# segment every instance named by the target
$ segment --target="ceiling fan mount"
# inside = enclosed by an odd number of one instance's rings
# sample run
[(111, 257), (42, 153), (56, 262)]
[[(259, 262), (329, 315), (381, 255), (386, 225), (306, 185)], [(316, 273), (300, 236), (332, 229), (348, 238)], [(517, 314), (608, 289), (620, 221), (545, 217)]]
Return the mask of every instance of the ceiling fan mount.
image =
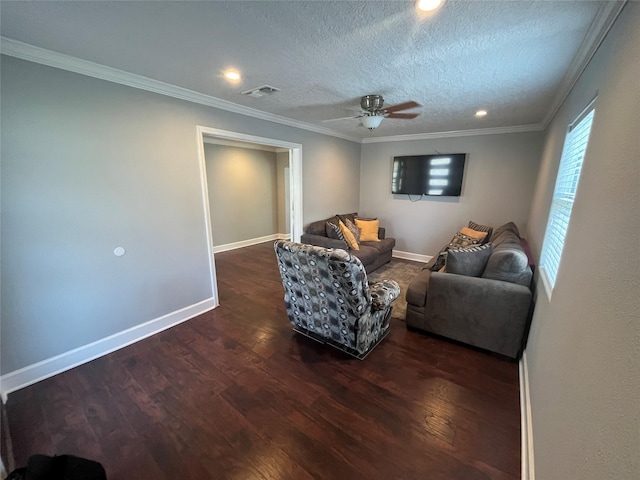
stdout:
[(416, 101), (408, 101), (400, 104), (384, 107), (384, 98), (380, 95), (366, 95), (361, 98), (360, 102), (361, 112), (353, 116), (327, 120), (326, 121), (340, 120), (348, 118), (357, 118), (361, 120), (361, 124), (367, 129), (372, 130), (378, 127), (384, 118), (409, 119), (415, 118), (420, 114), (416, 113), (396, 113), (400, 111), (421, 106)]
[(382, 109), (384, 101), (383, 97), (380, 95), (366, 95), (361, 98), (360, 103), (362, 110), (368, 111), (372, 113)]

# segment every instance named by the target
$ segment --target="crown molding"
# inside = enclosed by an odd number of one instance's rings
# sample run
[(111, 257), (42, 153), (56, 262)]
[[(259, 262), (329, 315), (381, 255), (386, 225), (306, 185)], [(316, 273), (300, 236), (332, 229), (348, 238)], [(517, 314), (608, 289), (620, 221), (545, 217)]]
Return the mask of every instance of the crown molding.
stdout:
[(230, 102), (208, 95), (200, 93), (146, 77), (56, 52), (31, 45), (5, 37), (0, 37), (0, 53), (13, 57), (48, 66), (155, 93), (259, 119), (360, 143), (360, 139), (326, 128), (294, 120)]
[(566, 99), (587, 66), (595, 54), (604, 39), (622, 10), (629, 0), (615, 0), (602, 2), (588, 30), (578, 51), (574, 57), (559, 87), (548, 111), (541, 123), (545, 129), (554, 117)]
[(208, 144), (226, 146), (247, 149), (264, 151), (274, 153), (284, 151), (288, 152), (290, 150), (265, 144), (244, 142), (240, 141), (232, 140), (216, 137), (209, 136), (205, 135), (203, 138), (203, 143)]
[(360, 142), (364, 144), (369, 143), (397, 142), (402, 141), (435, 139), (444, 138), (499, 134), (518, 133), (544, 130), (543, 124), (531, 124), (525, 125), (479, 129), (439, 132), (391, 136), (370, 138), (365, 138)]

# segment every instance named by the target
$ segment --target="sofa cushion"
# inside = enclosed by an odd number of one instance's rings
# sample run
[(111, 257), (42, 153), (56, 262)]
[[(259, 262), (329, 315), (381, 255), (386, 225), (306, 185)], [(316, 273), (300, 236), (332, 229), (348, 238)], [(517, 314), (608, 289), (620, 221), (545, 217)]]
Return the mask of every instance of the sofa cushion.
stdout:
[(325, 228), (326, 220), (322, 220), (320, 221), (312, 222), (306, 227), (305, 232), (306, 233), (315, 235), (326, 236), (326, 230)]
[[(517, 227), (515, 223), (513, 222), (509, 222), (496, 228), (493, 232), (493, 236), (497, 236), (503, 232), (505, 231), (509, 231), (515, 234), (515, 235), (519, 237), (519, 232)], [(492, 243), (496, 243), (494, 242), (492, 241)]]
[(311, 245), (320, 246), (329, 249), (339, 249), (348, 250), (348, 245), (344, 241), (336, 239), (329, 238), (325, 236), (314, 235), (305, 233), (301, 237), (301, 243)]
[(447, 255), (445, 272), (447, 273), (478, 277), (482, 275), (488, 260), (493, 252), (493, 245), (490, 243), (480, 246), (457, 250), (450, 250)]
[(360, 245), (359, 250), (351, 250), (350, 253), (359, 258), (363, 264), (368, 265), (374, 263), (378, 259), (379, 253), (375, 248), (364, 245)]
[(511, 246), (513, 248), (519, 248), (521, 245), (521, 240), (519, 236), (514, 232), (509, 230), (505, 230), (493, 235), (491, 243), (494, 244), (494, 248)]
[(527, 256), (521, 246), (517, 248), (504, 247), (500, 248), (495, 248), (487, 263), (484, 271), (481, 278), (485, 278), (510, 282), (528, 286), (530, 282), (532, 273), (529, 264)]
[(344, 220), (350, 220), (348, 221), (354, 222), (354, 221), (358, 214), (356, 212), (352, 213), (342, 214), (335, 215), (341, 220), (344, 222), (346, 221)]
[(336, 215), (326, 220), (325, 225), (325, 235), (330, 238), (339, 239), (338, 233), (334, 227), (340, 226), (339, 225), (340, 218)]
[(379, 220), (364, 220), (356, 218), (355, 221), (356, 225), (360, 230), (361, 234), (360, 241), (369, 241), (378, 242), (379, 240), (378, 236), (379, 224)]
[(330, 221), (326, 221), (327, 229), (327, 234), (331, 229), (331, 235), (326, 236), (332, 239), (339, 240), (344, 243), (344, 247), (341, 248), (349, 249), (349, 246), (342, 232), (342, 230), (339, 224), (335, 224)]
[(376, 249), (380, 253), (391, 251), (394, 247), (396, 242), (394, 238), (385, 238), (376, 242), (370, 241), (364, 241), (360, 243), (360, 246), (367, 246)]

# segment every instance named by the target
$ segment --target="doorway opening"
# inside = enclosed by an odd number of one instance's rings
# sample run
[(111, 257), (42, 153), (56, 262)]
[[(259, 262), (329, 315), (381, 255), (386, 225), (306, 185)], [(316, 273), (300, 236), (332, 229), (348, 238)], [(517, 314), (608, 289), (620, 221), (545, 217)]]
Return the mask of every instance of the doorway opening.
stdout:
[(205, 150), (205, 143), (224, 143), (229, 144), (235, 142), (276, 148), (281, 152), (288, 152), (288, 166), (285, 170), (285, 182), (288, 186), (286, 198), (286, 203), (288, 214), (286, 219), (292, 241), (299, 242), (302, 232), (302, 145), (290, 142), (201, 126), (197, 126), (197, 142), (203, 205), (204, 209), (204, 220), (207, 239), (212, 295), (215, 305), (219, 306), (219, 302), (215, 264), (215, 250), (211, 217)]

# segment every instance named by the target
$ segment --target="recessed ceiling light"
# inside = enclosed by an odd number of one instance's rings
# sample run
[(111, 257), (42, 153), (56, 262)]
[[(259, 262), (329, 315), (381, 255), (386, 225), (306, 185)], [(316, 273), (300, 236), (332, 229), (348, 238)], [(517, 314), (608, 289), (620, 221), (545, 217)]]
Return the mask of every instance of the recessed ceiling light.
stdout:
[(224, 72), (225, 79), (226, 78), (232, 81), (236, 81), (240, 80), (241, 76), (240, 73), (234, 70), (228, 70)]
[(475, 114), (476, 117), (483, 117), (487, 115), (487, 111), (485, 110), (478, 110)]
[(439, 8), (442, 4), (444, 0), (416, 0), (416, 8), (420, 11), (426, 12), (429, 11), (433, 11)]

